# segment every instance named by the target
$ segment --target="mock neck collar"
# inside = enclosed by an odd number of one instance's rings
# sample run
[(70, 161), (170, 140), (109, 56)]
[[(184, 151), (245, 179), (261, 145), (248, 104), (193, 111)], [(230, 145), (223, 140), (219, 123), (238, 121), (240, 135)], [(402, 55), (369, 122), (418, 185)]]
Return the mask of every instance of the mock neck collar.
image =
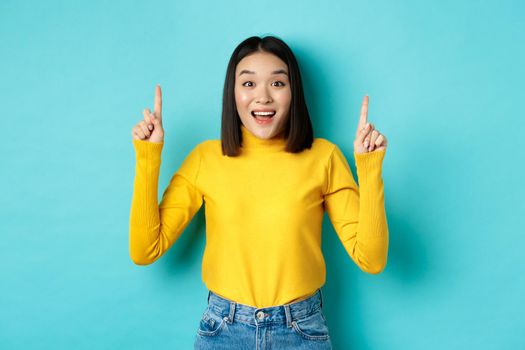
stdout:
[(242, 148), (244, 149), (256, 151), (271, 151), (271, 152), (284, 150), (287, 142), (285, 138), (281, 138), (263, 139), (259, 138), (253, 134), (241, 123), (242, 141)]

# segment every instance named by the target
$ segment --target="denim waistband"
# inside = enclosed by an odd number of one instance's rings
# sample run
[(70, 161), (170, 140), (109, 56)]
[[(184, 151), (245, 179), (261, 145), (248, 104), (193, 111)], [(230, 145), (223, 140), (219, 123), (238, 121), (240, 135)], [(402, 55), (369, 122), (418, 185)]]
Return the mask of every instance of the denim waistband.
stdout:
[(318, 288), (314, 294), (306, 299), (286, 304), (270, 307), (258, 308), (236, 302), (232, 300), (223, 297), (215, 293), (210, 290), (208, 294), (208, 307), (211, 308), (229, 323), (236, 321), (254, 325), (269, 324), (285, 324), (290, 328), (292, 321), (306, 317), (321, 309), (323, 304), (323, 298), (321, 288)]

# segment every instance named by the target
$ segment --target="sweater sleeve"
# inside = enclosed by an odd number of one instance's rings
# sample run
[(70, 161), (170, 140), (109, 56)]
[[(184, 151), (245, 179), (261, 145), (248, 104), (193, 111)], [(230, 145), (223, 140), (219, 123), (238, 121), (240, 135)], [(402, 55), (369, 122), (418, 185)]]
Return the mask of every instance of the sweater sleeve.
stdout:
[(335, 145), (328, 163), (328, 184), (324, 198), (326, 211), (335, 230), (345, 249), (349, 255), (362, 271), (373, 274), (381, 273), (386, 266), (388, 250), (388, 229), (384, 204), (384, 190), (382, 176), (382, 161), (385, 155), (385, 149), (362, 154), (354, 154), (359, 182), (358, 188), (346, 159), (338, 147)]
[(136, 157), (136, 167), (130, 217), (130, 226), (129, 243), (130, 255), (133, 262), (139, 265), (151, 264), (166, 252), (180, 236), (195, 214), (202, 206), (203, 198), (196, 185), (200, 168), (201, 158), (198, 145), (189, 153), (178, 170), (172, 177), (168, 186), (163, 194), (160, 204), (158, 204), (158, 183), (163, 143), (156, 143), (140, 140), (132, 140)]

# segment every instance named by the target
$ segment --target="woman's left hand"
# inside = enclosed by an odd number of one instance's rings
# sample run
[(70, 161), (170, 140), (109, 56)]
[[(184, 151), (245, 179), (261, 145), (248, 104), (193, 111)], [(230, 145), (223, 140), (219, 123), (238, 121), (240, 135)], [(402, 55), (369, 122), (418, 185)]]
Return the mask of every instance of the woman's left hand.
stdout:
[(387, 144), (387, 138), (376, 129), (375, 129), (373, 124), (368, 123), (367, 119), (368, 109), (368, 103), (369, 97), (365, 95), (362, 105), (361, 109), (361, 113), (356, 134), (356, 138), (354, 142), (354, 153), (361, 154), (371, 152), (375, 150), (386, 150)]

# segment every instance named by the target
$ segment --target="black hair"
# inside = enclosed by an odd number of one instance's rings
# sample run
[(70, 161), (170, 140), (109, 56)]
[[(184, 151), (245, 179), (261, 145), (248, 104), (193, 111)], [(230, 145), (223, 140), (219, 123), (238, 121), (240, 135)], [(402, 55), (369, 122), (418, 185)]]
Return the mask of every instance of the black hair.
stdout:
[(234, 90), (235, 84), (235, 73), (237, 65), (243, 58), (258, 51), (274, 54), (287, 64), (291, 91), (291, 99), (289, 117), (284, 127), (284, 136), (287, 141), (285, 151), (292, 153), (298, 153), (311, 147), (314, 138), (312, 125), (304, 96), (303, 86), (298, 63), (292, 51), (284, 41), (274, 36), (267, 36), (263, 37), (253, 36), (241, 42), (234, 50), (228, 63), (223, 93), (221, 140), (223, 155), (232, 156), (239, 156), (242, 140), (241, 121), (236, 107)]

